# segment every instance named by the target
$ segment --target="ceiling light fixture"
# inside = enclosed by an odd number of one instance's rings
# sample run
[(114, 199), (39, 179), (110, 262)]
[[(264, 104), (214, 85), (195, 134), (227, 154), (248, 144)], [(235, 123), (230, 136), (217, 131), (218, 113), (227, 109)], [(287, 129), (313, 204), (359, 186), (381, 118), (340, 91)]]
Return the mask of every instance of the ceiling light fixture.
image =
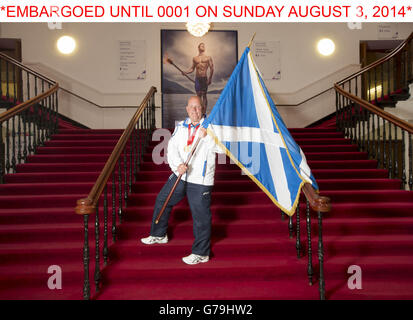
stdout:
[(186, 25), (188, 32), (194, 36), (198, 37), (202, 37), (204, 35), (209, 31), (210, 27), (210, 23), (206, 22), (188, 22)]

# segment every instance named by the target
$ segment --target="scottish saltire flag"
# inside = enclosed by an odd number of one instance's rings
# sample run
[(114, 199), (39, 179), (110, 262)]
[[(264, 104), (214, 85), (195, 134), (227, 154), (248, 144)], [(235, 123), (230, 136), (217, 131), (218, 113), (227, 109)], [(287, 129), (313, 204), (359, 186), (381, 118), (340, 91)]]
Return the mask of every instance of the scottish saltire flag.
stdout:
[(299, 198), (301, 187), (308, 182), (318, 191), (318, 186), (307, 164), (305, 156), (301, 149), (295, 142), (281, 118), (266, 88), (259, 71), (255, 65), (249, 48), (247, 47), (213, 109), (203, 125), (214, 138), (216, 143), (224, 149), (229, 157), (263, 190), (280, 209), (290, 216), (294, 214)]

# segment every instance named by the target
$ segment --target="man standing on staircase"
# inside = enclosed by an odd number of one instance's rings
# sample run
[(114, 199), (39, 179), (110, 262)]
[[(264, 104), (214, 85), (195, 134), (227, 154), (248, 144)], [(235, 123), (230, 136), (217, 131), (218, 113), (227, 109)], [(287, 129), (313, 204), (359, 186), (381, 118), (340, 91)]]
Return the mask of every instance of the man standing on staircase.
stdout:
[[(186, 196), (192, 213), (194, 241), (192, 247), (192, 254), (181, 259), (188, 264), (197, 264), (209, 261), (212, 214), (210, 210), (211, 193), (214, 182), (216, 153), (224, 153), (215, 143), (212, 137), (207, 135), (206, 130), (201, 127), (204, 120), (203, 115), (203, 108), (201, 98), (197, 96), (191, 96), (188, 101), (186, 108), (188, 115), (187, 119), (178, 123), (169, 141), (167, 158), (170, 167), (173, 172), (157, 196), (153, 214), (150, 236), (140, 240), (145, 244), (164, 244), (168, 242), (167, 232), (169, 216), (172, 208)], [(183, 175), (157, 225), (155, 221), (163, 205), (179, 174)], [(184, 164), (198, 136), (202, 138), (188, 166)]]

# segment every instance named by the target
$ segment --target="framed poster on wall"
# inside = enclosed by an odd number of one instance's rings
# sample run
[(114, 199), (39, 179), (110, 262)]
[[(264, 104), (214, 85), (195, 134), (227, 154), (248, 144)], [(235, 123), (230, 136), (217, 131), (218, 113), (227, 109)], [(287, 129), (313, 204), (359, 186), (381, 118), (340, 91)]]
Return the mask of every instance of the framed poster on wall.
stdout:
[(119, 74), (118, 79), (123, 80), (144, 80), (146, 77), (146, 59), (145, 55), (146, 47), (144, 40), (118, 40), (119, 56)]
[(175, 128), (175, 122), (183, 120), (187, 117), (185, 109), (188, 97), (194, 95), (200, 96), (205, 105), (207, 115), (211, 111), (228, 80), (238, 61), (238, 50), (237, 31), (211, 31), (201, 37), (195, 37), (185, 30), (161, 30), (161, 72), (162, 112), (162, 127), (167, 128)]
[(260, 41), (258, 40), (253, 42), (252, 53), (253, 51), (254, 60), (258, 67), (261, 73), (264, 80), (277, 80), (281, 79), (280, 49), (280, 41), (266, 41), (264, 40)]

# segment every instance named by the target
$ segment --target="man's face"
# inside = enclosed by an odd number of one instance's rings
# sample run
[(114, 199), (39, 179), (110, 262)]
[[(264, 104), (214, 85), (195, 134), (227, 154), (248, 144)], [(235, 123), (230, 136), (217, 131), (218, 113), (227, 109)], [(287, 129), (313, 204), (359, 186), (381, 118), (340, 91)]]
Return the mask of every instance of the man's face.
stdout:
[(200, 52), (204, 52), (205, 51), (205, 47), (204, 43), (201, 43), (198, 47), (198, 48)]
[(200, 99), (197, 97), (191, 97), (188, 101), (188, 106), (187, 104), (186, 110), (191, 121), (196, 123), (200, 121), (202, 118), (202, 105)]

